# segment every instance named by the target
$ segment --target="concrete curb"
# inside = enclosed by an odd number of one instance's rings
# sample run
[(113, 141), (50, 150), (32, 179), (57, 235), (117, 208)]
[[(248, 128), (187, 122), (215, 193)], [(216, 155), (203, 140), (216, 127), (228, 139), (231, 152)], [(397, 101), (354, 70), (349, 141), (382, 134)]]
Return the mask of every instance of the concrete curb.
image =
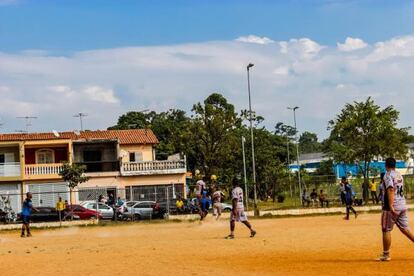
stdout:
[[(267, 216), (299, 216), (318, 215), (335, 214), (339, 213), (343, 214), (347, 213), (345, 207), (332, 207), (328, 208), (306, 208), (294, 209), (280, 210), (260, 211), (260, 217)], [(188, 215), (170, 215), (169, 218), (171, 220), (180, 220), (184, 221), (189, 220), (195, 220), (199, 219), (199, 214), (190, 214)], [(376, 206), (364, 206), (354, 207), (357, 212), (368, 212), (375, 211), (379, 212), (383, 208), (378, 205)], [(221, 218), (228, 219), (230, 218), (230, 213), (223, 213)], [(249, 211), (245, 213), (251, 217), (255, 216), (253, 211)], [(414, 209), (414, 204), (407, 204), (408, 209)]]
[[(65, 221), (60, 224), (60, 222), (52, 222), (36, 223), (32, 223), (30, 224), (31, 228), (35, 229), (38, 228), (56, 228), (63, 227), (84, 226), (97, 224), (97, 220), (80, 220), (78, 221)], [(12, 230), (21, 229), (22, 225), (19, 223), (15, 224), (10, 224), (0, 225), (0, 231), (5, 230)]]

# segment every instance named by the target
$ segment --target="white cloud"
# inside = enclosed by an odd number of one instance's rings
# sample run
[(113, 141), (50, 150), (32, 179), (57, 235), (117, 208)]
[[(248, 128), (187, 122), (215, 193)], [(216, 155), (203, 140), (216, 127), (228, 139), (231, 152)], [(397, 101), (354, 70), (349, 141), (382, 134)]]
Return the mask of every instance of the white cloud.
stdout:
[(292, 114), (286, 110), (286, 106), (297, 105), (301, 107), (298, 113), (298, 125), (300, 129), (314, 131), (326, 136), (326, 125), (345, 103), (371, 96), (382, 105), (394, 104), (401, 112), (402, 126), (411, 124), (414, 80), (411, 75), (414, 70), (414, 36), (391, 38), (346, 56), (335, 46), (325, 46), (307, 37), (265, 44), (241, 43), (237, 41), (221, 41), (167, 46), (135, 47), (82, 51), (69, 56), (53, 56), (47, 53), (29, 52), (14, 54), (0, 53), (0, 116), (5, 124), (1, 132), (12, 131), (23, 128), (23, 123), (16, 116), (34, 115), (39, 117), (33, 124), (33, 130), (39, 131), (52, 129), (63, 130), (78, 128), (78, 121), (72, 115), (78, 112), (85, 112), (89, 115), (85, 120), (86, 128), (92, 129), (105, 128), (115, 123), (119, 115), (130, 110), (149, 109), (161, 111), (173, 108), (179, 108), (189, 111), (194, 103), (201, 101), (209, 94), (217, 91), (224, 94), (239, 110), (247, 107), (246, 86), (246, 65), (250, 62), (255, 64), (251, 71), (252, 99), (253, 108), (266, 118), (267, 125), (271, 130), (276, 122), (292, 123)]
[(112, 89), (108, 89), (97, 86), (89, 86), (91, 87), (86, 87), (83, 91), (90, 99), (95, 101), (107, 103), (118, 103), (119, 99), (116, 98)]
[(271, 39), (267, 37), (261, 37), (253, 35), (249, 35), (247, 36), (243, 36), (236, 39), (236, 41), (248, 43), (259, 44), (264, 45), (272, 43), (274, 43), (275, 42)]
[(302, 38), (298, 39), (292, 39), (287, 42), (288, 41), (283, 41), (279, 42), (280, 49), (280, 53), (285, 54), (291, 53), (292, 54), (302, 58), (311, 58), (317, 55), (324, 47), (320, 45), (316, 42), (308, 38)]
[(347, 37), (344, 43), (337, 43), (338, 50), (341, 51), (347, 52), (357, 50), (362, 49), (368, 46), (367, 42), (366, 44), (362, 39), (357, 38)]
[(405, 36), (403, 37), (399, 37), (393, 38), (387, 41), (381, 42), (376, 43), (374, 51), (367, 57), (371, 61), (376, 61), (383, 60), (394, 57), (414, 57), (414, 36)]

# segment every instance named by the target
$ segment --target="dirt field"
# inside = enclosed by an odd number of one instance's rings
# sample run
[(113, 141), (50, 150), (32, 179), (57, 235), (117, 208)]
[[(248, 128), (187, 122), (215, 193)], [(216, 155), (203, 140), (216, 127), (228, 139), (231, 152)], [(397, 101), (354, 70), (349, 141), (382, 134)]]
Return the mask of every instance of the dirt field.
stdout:
[[(17, 232), (0, 232), (0, 275), (184, 275), (204, 275), (213, 273), (217, 275), (378, 275), (414, 275), (414, 246), (396, 230), (393, 235), (392, 261), (388, 263), (378, 263), (373, 260), (381, 251), (381, 237), (379, 229), (379, 214), (363, 214), (357, 220), (343, 221), (341, 216), (251, 220), (258, 233), (254, 239), (248, 238), (249, 232), (241, 225), (237, 224), (235, 241), (222, 239), (228, 232), (228, 221), (216, 222), (211, 217), (205, 222), (184, 223), (133, 224), (129, 225), (35, 231), (33, 238), (20, 238)], [(410, 212), (410, 218), (414, 218), (414, 213)]]

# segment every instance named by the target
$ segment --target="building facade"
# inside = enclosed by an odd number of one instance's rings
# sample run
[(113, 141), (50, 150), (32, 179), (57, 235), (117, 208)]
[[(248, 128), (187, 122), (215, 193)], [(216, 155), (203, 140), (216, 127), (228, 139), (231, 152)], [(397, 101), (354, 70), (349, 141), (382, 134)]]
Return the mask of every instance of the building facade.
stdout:
[(83, 164), (86, 169), (85, 175), (89, 177), (88, 181), (79, 185), (72, 195), (72, 201), (77, 202), (88, 200), (95, 200), (101, 196), (112, 196), (128, 200), (143, 200), (159, 201), (162, 205), (171, 202), (178, 195), (185, 196), (186, 165), (185, 157), (171, 160), (155, 161), (155, 146), (159, 142), (151, 130), (109, 130), (101, 131), (66, 132), (15, 134), (0, 134), (0, 196), (8, 197), (14, 210), (20, 211), (24, 193), (33, 192), (33, 202), (35, 206), (54, 206), (59, 197), (69, 201), (70, 196), (67, 184), (63, 182), (59, 174), (64, 162)]

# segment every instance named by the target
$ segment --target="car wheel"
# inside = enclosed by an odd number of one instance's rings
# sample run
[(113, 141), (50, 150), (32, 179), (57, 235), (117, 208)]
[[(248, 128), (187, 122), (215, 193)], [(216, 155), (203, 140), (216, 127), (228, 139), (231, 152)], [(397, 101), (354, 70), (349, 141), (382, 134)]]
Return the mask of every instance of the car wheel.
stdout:
[(91, 216), (90, 219), (92, 220), (96, 220), (98, 218), (95, 216)]
[(134, 220), (141, 220), (141, 215), (137, 214), (134, 215)]

